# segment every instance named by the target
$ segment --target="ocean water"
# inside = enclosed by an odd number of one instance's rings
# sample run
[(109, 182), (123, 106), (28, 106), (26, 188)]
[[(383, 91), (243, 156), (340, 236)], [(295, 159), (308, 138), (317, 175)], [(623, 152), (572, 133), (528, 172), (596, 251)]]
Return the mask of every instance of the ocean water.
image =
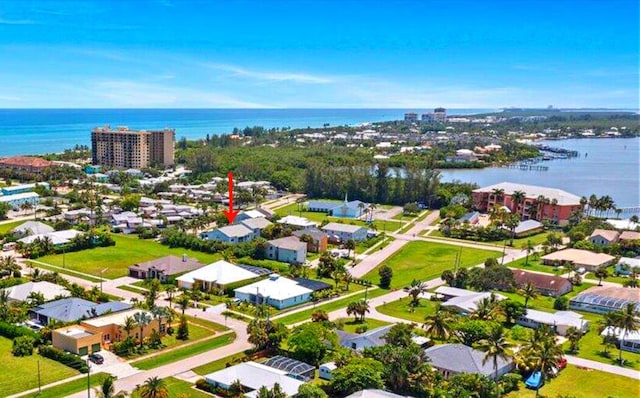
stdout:
[[(548, 171), (523, 171), (519, 169), (501, 168), (488, 168), (477, 170), (442, 170), (442, 181), (460, 180), (466, 182), (474, 182), (482, 186), (491, 185), (502, 182), (509, 182), (545, 186), (562, 189), (579, 196), (589, 197), (591, 194), (611, 196), (619, 207), (640, 207), (640, 138), (602, 138), (542, 141), (542, 143), (555, 147), (576, 150), (581, 154), (578, 158), (552, 160), (540, 163), (540, 165), (548, 166)], [(621, 216), (631, 216), (626, 213)]]
[[(321, 127), (326, 123), (333, 125), (356, 125), (362, 123), (403, 119), (404, 112), (411, 111), (422, 112), (426, 110), (396, 109), (0, 109), (0, 156), (23, 154), (39, 154), (47, 152), (56, 152), (81, 144), (90, 145), (90, 131), (95, 127), (107, 124), (113, 126), (126, 126), (136, 129), (176, 128), (176, 139), (183, 137), (190, 139), (203, 138), (208, 134), (213, 135), (230, 133), (234, 127), (261, 126), (268, 128), (283, 127), (299, 128), (308, 127)], [(449, 115), (475, 114), (498, 111), (495, 109), (447, 109)]]

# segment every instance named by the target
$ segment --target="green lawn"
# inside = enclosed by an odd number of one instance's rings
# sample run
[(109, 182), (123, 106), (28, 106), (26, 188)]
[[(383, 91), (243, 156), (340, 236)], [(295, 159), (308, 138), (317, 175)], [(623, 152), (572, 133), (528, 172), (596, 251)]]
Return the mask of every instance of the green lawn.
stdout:
[[(545, 396), (551, 398), (561, 396), (573, 396), (581, 398), (600, 398), (604, 397), (623, 398), (637, 398), (640, 392), (640, 387), (638, 381), (631, 378), (598, 371), (589, 369), (581, 369), (572, 365), (568, 365), (565, 369), (561, 371), (558, 377), (547, 382), (540, 390), (540, 396)], [(509, 394), (505, 397), (516, 398), (526, 398), (535, 397), (535, 390), (526, 389), (523, 383), (520, 383), (520, 389)]]
[(235, 333), (227, 333), (229, 334), (222, 335), (181, 348), (166, 352), (150, 358), (133, 362), (132, 366), (145, 370), (151, 369), (184, 359), (231, 343), (235, 340)]
[[(31, 397), (44, 398), (55, 398), (62, 397), (77, 393), (82, 391), (86, 391), (87, 387), (87, 379), (85, 374), (85, 377), (65, 383), (43, 390), (40, 394), (36, 393), (29, 396)], [(105, 378), (110, 375), (100, 372), (102, 373), (92, 374), (90, 376), (90, 384), (93, 389), (101, 385)]]
[[(327, 312), (331, 312), (338, 309), (346, 307), (349, 303), (363, 299), (364, 299), (365, 293), (361, 293), (353, 296), (343, 298), (335, 301), (317, 305), (306, 310), (295, 313), (275, 319), (275, 321), (281, 322), (288, 325), (309, 320), (311, 319), (311, 314), (316, 310), (321, 309)], [(388, 291), (377, 288), (368, 290), (367, 295), (367, 299), (373, 298), (388, 293)]]
[[(540, 295), (534, 299), (530, 299), (528, 303), (528, 308), (549, 312), (553, 312), (557, 311), (552, 307), (556, 298)], [(589, 288), (595, 286), (588, 283), (583, 283), (578, 286), (574, 286), (573, 290), (564, 296), (569, 299), (575, 296), (581, 292)], [(520, 302), (524, 304), (524, 298), (517, 293), (513, 293), (499, 291), (495, 292), (503, 295), (514, 301)], [(584, 318), (598, 317), (600, 315), (592, 314), (587, 314)]]
[(196, 373), (203, 376), (223, 369), (227, 367), (227, 363), (233, 363), (246, 357), (246, 353), (237, 353), (217, 360), (203, 365), (192, 369)]
[[(460, 266), (468, 267), (483, 263), (486, 259), (491, 257), (496, 258), (501, 256), (501, 252), (455, 246), (442, 243), (436, 243), (420, 241), (412, 241), (407, 244), (383, 263), (393, 269), (391, 288), (401, 288), (407, 286), (415, 279), (426, 281), (440, 276), (444, 270), (453, 269), (456, 258), (460, 253)], [(379, 282), (378, 266), (363, 277), (375, 283)]]
[(376, 308), (377, 311), (383, 314), (394, 317), (408, 320), (416, 323), (420, 326), (424, 321), (426, 316), (435, 313), (436, 303), (429, 300), (423, 299), (420, 300), (420, 305), (414, 308), (409, 305), (410, 301), (410, 298), (406, 297), (396, 301), (386, 303), (383, 305)]
[(21, 357), (14, 357), (11, 352), (12, 348), (12, 341), (4, 337), (0, 337), (0, 362), (3, 370), (0, 374), (0, 396), (6, 396), (38, 387), (38, 361), (40, 367), (41, 385), (45, 385), (79, 374), (77, 371), (58, 362), (43, 357), (34, 352), (33, 356)]
[[(189, 319), (189, 340), (180, 340), (176, 338), (176, 333), (162, 337), (163, 347), (157, 350), (153, 350), (149, 349), (145, 352), (140, 354), (136, 354), (126, 357), (130, 360), (140, 356), (147, 355), (152, 353), (170, 349), (177, 347), (211, 336), (213, 332), (196, 324), (192, 323), (193, 319)], [(178, 324), (176, 321), (173, 325), (174, 329), (177, 330)]]
[(26, 220), (24, 221), (16, 221), (0, 224), (0, 234), (5, 234), (11, 230), (22, 224), (26, 222)]
[[(169, 393), (169, 398), (178, 397), (182, 395), (192, 398), (210, 398), (212, 395), (206, 393), (199, 390), (195, 389), (193, 385), (185, 381), (181, 380), (171, 377), (163, 379), (164, 381)], [(138, 391), (134, 391), (130, 396), (133, 398), (140, 398), (140, 395)]]
[[(53, 266), (50, 266), (39, 263), (37, 263), (32, 260), (27, 260), (26, 259), (27, 263), (31, 263), (35, 267), (40, 268), (61, 274), (73, 276), (84, 279), (91, 282), (100, 282), (101, 279), (85, 275), (81, 273), (75, 271), (68, 268), (61, 268)], [(36, 261), (40, 261), (38, 258)]]
[(403, 234), (407, 233), (408, 231), (412, 229), (415, 225), (412, 221), (411, 223), (408, 223), (398, 231), (398, 233)]
[[(369, 224), (363, 221), (349, 218), (329, 217), (325, 213), (319, 212), (298, 211), (298, 203), (293, 203), (275, 210), (275, 212), (280, 216), (294, 215), (304, 217), (314, 222), (321, 223), (325, 220), (329, 222), (337, 222), (356, 225), (369, 226)], [(387, 220), (374, 220), (373, 223), (377, 230), (388, 232), (394, 231), (401, 227), (403, 223), (397, 221)]]
[[(128, 267), (136, 263), (147, 261), (172, 254), (178, 256), (186, 255), (197, 259), (204, 264), (209, 264), (221, 258), (220, 254), (210, 254), (193, 251), (181, 248), (171, 248), (152, 240), (141, 240), (136, 236), (120, 235), (112, 234), (117, 245), (109, 247), (102, 247), (65, 254), (65, 268), (93, 275), (100, 276), (101, 269), (108, 268), (104, 274), (105, 278), (114, 279), (128, 274)], [(37, 259), (43, 262), (62, 267), (63, 255), (50, 255)]]
[(356, 333), (356, 329), (365, 325), (366, 325), (368, 331), (384, 326), (389, 325), (389, 323), (387, 322), (365, 317), (365, 322), (355, 322), (353, 318), (342, 318), (335, 321), (343, 320), (345, 322), (342, 330), (349, 333)]
[(548, 265), (543, 265), (539, 259), (535, 259), (533, 256), (529, 256), (528, 262), (525, 266), (526, 258), (519, 259), (515, 261), (506, 264), (508, 267), (534, 271), (543, 272), (550, 274), (556, 275), (560, 275), (567, 272), (563, 267), (556, 267)]
[[(629, 277), (615, 276), (613, 275), (613, 271), (614, 271), (613, 267), (609, 267), (608, 270), (610, 276), (602, 280), (608, 282), (612, 282), (622, 284), (623, 284), (631, 279)], [(597, 281), (599, 279), (591, 272), (589, 272), (584, 275), (584, 278), (592, 279)]]

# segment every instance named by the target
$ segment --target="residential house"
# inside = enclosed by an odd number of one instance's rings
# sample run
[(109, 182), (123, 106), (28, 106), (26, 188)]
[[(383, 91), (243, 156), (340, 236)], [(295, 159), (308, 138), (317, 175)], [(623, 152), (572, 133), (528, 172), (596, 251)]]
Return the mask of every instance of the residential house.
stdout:
[(235, 219), (238, 223), (239, 222), (250, 219), (265, 218), (266, 216), (264, 212), (260, 211), (260, 209), (256, 209), (252, 210), (249, 210), (243, 211), (238, 214), (237, 215)]
[(243, 225), (253, 231), (254, 239), (260, 237), (262, 230), (273, 224), (270, 221), (263, 217), (258, 217), (256, 218), (251, 218), (240, 221), (240, 224)]
[(255, 238), (254, 231), (241, 224), (232, 224), (234, 225), (229, 225), (207, 232), (201, 234), (201, 239), (216, 240), (231, 244), (235, 244), (252, 241)]
[[(473, 190), (472, 197), (475, 209), (486, 213), (495, 206), (506, 206), (512, 213), (519, 214), (522, 220), (534, 219), (538, 221), (547, 220), (562, 225), (567, 224), (572, 213), (583, 211), (583, 206), (580, 202), (580, 197), (559, 189), (504, 182)], [(514, 192), (524, 192), (524, 198), (517, 204), (513, 197)]]
[(589, 329), (590, 324), (588, 320), (583, 319), (582, 315), (572, 311), (557, 311), (556, 313), (552, 313), (535, 310), (528, 308), (526, 314), (519, 317), (516, 321), (517, 324), (534, 329), (538, 329), (542, 325), (548, 325), (554, 333), (564, 336), (569, 328), (574, 327), (586, 334)]
[(367, 228), (361, 226), (337, 223), (329, 223), (320, 229), (324, 230), (328, 235), (330, 241), (335, 241), (344, 243), (349, 240), (360, 241), (366, 240), (368, 231)]
[(268, 241), (266, 252), (266, 257), (269, 259), (294, 264), (303, 264), (306, 260), (307, 248), (307, 244), (294, 236), (290, 236)]
[(315, 367), (304, 362), (291, 358), (280, 355), (276, 355), (263, 362), (264, 365), (283, 371), (286, 371), (288, 375), (299, 380), (309, 381), (315, 378)]
[(333, 378), (333, 372), (337, 369), (337, 365), (333, 362), (329, 362), (327, 363), (321, 364), (319, 368), (319, 378), (321, 379), (328, 380), (332, 380)]
[(444, 301), (441, 305), (455, 310), (463, 315), (468, 315), (476, 311), (479, 303), (483, 300), (491, 297), (492, 295), (499, 301), (506, 300), (505, 296), (499, 294), (488, 292), (479, 292), (463, 289), (446, 286), (440, 286), (435, 291), (435, 293), (444, 297)]
[(2, 195), (6, 196), (13, 195), (30, 192), (34, 191), (36, 187), (42, 187), (46, 189), (50, 189), (49, 183), (45, 182), (40, 182), (38, 183), (16, 185), (8, 186), (0, 188)]
[(15, 228), (10, 231), (14, 237), (23, 237), (31, 235), (42, 234), (46, 234), (54, 232), (55, 230), (54, 228), (48, 225), (38, 221), (28, 221)]
[[(444, 344), (442, 345), (436, 345), (429, 348), (425, 349), (425, 353), (429, 360), (430, 365), (440, 372), (446, 379), (458, 374), (478, 374), (483, 375), (495, 380), (496, 370), (494, 369), (493, 360), (486, 361), (484, 352), (462, 344)], [(497, 374), (498, 378), (514, 369), (514, 362), (510, 359), (497, 358)]]
[(619, 242), (633, 241), (640, 240), (640, 232), (632, 231), (622, 231), (618, 239)]
[[(108, 349), (112, 343), (124, 340), (127, 336), (124, 326), (127, 318), (133, 318), (138, 313), (142, 313), (149, 317), (152, 321), (142, 327), (142, 339), (146, 338), (155, 330), (162, 336), (166, 331), (166, 322), (154, 318), (151, 312), (137, 308), (133, 308), (128, 310), (109, 314), (82, 321), (79, 325), (93, 333), (102, 335), (102, 346)], [(131, 336), (136, 340), (140, 340), (140, 325), (137, 325), (131, 332)]]
[(298, 230), (294, 231), (293, 235), (301, 239), (305, 235), (309, 236), (310, 239), (307, 243), (307, 251), (315, 253), (326, 251), (328, 246), (328, 237), (326, 233), (318, 229), (314, 229)]
[(307, 218), (290, 215), (281, 218), (276, 222), (285, 225), (294, 230), (305, 229), (310, 229), (317, 228), (318, 224), (307, 219)]
[(307, 207), (308, 211), (313, 212), (322, 212), (334, 217), (349, 218), (359, 218), (364, 215), (369, 207), (369, 204), (363, 202), (358, 200), (348, 201), (346, 195), (343, 203), (334, 202), (314, 201), (309, 201)]
[(567, 263), (572, 264), (578, 268), (585, 268), (588, 272), (593, 272), (601, 267), (605, 267), (611, 264), (615, 257), (602, 253), (595, 253), (590, 251), (570, 248), (567, 249), (556, 251), (541, 257), (543, 264), (552, 266), (563, 265)]
[(521, 288), (528, 283), (532, 283), (542, 295), (554, 297), (558, 297), (567, 293), (573, 290), (573, 286), (568, 279), (558, 276), (546, 274), (528, 272), (521, 270), (512, 269), (513, 276), (517, 287)]
[(467, 223), (471, 225), (474, 225), (478, 223), (480, 217), (480, 213), (476, 211), (475, 212), (471, 212), (467, 213), (461, 217), (457, 220), (458, 222), (463, 224)]
[(595, 229), (592, 234), (588, 237), (588, 241), (589, 241), (595, 245), (602, 246), (608, 246), (617, 242), (619, 238), (620, 233), (618, 231), (614, 230)]
[(39, 204), (39, 200), (40, 196), (34, 192), (27, 192), (13, 195), (5, 196), (0, 196), (0, 203), (5, 203), (10, 206), (11, 206), (14, 211), (19, 211), (23, 205), (27, 204), (35, 208)]
[(277, 383), (285, 394), (286, 396), (291, 397), (297, 395), (299, 388), (304, 382), (293, 377), (289, 376), (288, 372), (251, 361), (238, 364), (204, 376), (205, 381), (213, 387), (228, 390), (232, 384), (239, 382), (247, 392), (244, 396), (251, 397), (257, 397), (256, 393), (262, 386), (271, 389)]
[(608, 312), (621, 310), (629, 303), (635, 304), (637, 309), (640, 310), (640, 289), (634, 288), (628, 288), (616, 286), (595, 286), (580, 293), (576, 296), (570, 299), (569, 308), (575, 310), (591, 312), (603, 314)]
[(625, 276), (631, 276), (633, 268), (640, 268), (640, 257), (633, 258), (625, 257), (621, 257), (618, 262), (615, 266), (615, 274)]
[(168, 281), (170, 277), (185, 273), (202, 267), (204, 265), (194, 259), (188, 258), (185, 254), (181, 257), (170, 255), (161, 258), (141, 263), (135, 264), (129, 267), (129, 275), (132, 277), (142, 279), (157, 279), (164, 283)]
[(22, 284), (9, 287), (4, 289), (0, 289), (0, 291), (6, 291), (8, 295), (8, 300), (11, 301), (23, 302), (28, 301), (32, 293), (35, 294), (41, 294), (45, 302), (53, 300), (57, 298), (67, 297), (70, 296), (70, 292), (65, 288), (59, 285), (46, 281), (40, 281), (38, 282), (27, 282)]
[(609, 326), (600, 333), (603, 338), (608, 338), (615, 339), (619, 347), (623, 350), (638, 353), (640, 353), (640, 331), (626, 331), (622, 329), (615, 327)]
[(186, 289), (193, 289), (197, 284), (204, 291), (208, 291), (214, 288), (219, 288), (223, 289), (230, 285), (242, 282), (249, 282), (266, 275), (270, 275), (271, 271), (267, 269), (240, 264), (233, 264), (223, 260), (220, 260), (213, 263), (187, 273), (176, 278), (178, 287)]
[(77, 236), (82, 235), (82, 231), (76, 230), (63, 230), (59, 231), (55, 231), (50, 233), (30, 235), (20, 239), (17, 241), (26, 244), (30, 244), (39, 239), (42, 240), (49, 239), (54, 246), (62, 245), (68, 243)]
[(386, 344), (384, 338), (389, 331), (394, 325), (386, 325), (358, 334), (345, 332), (341, 330), (336, 330), (339, 337), (339, 342), (341, 346), (359, 351), (371, 347), (378, 347)]
[(403, 396), (386, 391), (378, 389), (367, 389), (363, 390), (353, 393), (345, 398), (412, 398), (408, 396)]
[(76, 325), (71, 325), (53, 330), (51, 335), (52, 339), (52, 346), (66, 352), (70, 352), (82, 356), (94, 353), (101, 351), (102, 345), (102, 334), (99, 332), (93, 332), (83, 327)]
[(93, 318), (108, 313), (114, 313), (130, 309), (132, 305), (124, 302), (114, 301), (103, 303), (95, 303), (79, 298), (71, 297), (73, 298), (65, 298), (45, 303), (34, 308), (29, 311), (30, 317), (35, 321), (43, 325), (47, 325), (51, 321), (59, 321), (65, 323), (75, 322), (79, 320)]
[(0, 159), (0, 170), (9, 169), (7, 170), (21, 171), (38, 174), (46, 169), (54, 166), (55, 164), (51, 161), (39, 157), (19, 156), (9, 157)]
[(235, 289), (235, 297), (243, 301), (254, 303), (265, 303), (279, 309), (281, 309), (307, 302), (311, 297), (313, 290), (304, 286), (297, 281), (282, 277), (276, 274), (272, 274), (266, 279)]
[(514, 232), (515, 237), (519, 238), (534, 234), (540, 232), (544, 230), (544, 226), (541, 222), (534, 220), (530, 219), (519, 222), (517, 226), (515, 227)]

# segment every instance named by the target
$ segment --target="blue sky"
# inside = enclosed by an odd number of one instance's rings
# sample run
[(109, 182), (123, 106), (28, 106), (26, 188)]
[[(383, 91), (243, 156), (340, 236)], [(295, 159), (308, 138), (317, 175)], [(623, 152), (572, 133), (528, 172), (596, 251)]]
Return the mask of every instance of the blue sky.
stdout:
[(172, 108), (191, 107), (234, 108), (262, 107), (381, 108), (425, 108), (442, 105), (451, 108), (490, 108), (508, 106), (607, 107), (638, 108), (638, 1), (632, 0), (444, 1), (293, 1), (214, 1), (142, 0), (89, 2), (4, 0), (0, 2), (0, 108), (133, 107)]

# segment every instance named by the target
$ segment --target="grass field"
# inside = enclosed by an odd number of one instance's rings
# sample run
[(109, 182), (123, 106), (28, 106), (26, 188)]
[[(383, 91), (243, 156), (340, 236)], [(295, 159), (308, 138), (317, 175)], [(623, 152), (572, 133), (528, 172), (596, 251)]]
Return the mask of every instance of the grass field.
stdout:
[(14, 357), (11, 352), (12, 348), (12, 341), (4, 337), (0, 337), (0, 362), (3, 370), (0, 374), (0, 396), (5, 397), (23, 391), (38, 387), (38, 361), (40, 366), (41, 386), (79, 374), (77, 371), (58, 362), (43, 357), (34, 352), (33, 356), (19, 357)]
[(234, 361), (243, 359), (247, 355), (244, 353), (237, 353), (217, 360), (198, 367), (191, 369), (196, 373), (203, 376), (217, 371), (226, 368), (227, 363), (233, 363)]
[(0, 225), (0, 234), (5, 234), (11, 230), (22, 224), (27, 221), (12, 221), (14, 222), (9, 222), (1, 224)]
[[(167, 387), (169, 394), (168, 396), (172, 398), (181, 396), (181, 394), (188, 397), (192, 398), (209, 398), (213, 396), (211, 395), (200, 391), (194, 388), (192, 384), (172, 377), (164, 379), (166, 387)], [(130, 396), (132, 398), (140, 398), (140, 395), (138, 391), (134, 391)]]
[[(280, 216), (294, 215), (304, 217), (314, 222), (321, 223), (325, 220), (329, 222), (337, 222), (356, 225), (369, 226), (365, 221), (348, 218), (330, 217), (325, 214), (326, 213), (318, 212), (298, 211), (298, 203), (293, 203), (275, 210), (275, 212)], [(402, 222), (390, 220), (374, 220), (373, 223), (379, 232), (380, 231), (391, 232), (396, 230), (404, 224)]]
[(556, 275), (560, 275), (567, 272), (563, 267), (556, 267), (547, 265), (543, 265), (539, 259), (535, 259), (530, 255), (528, 260), (528, 264), (525, 266), (526, 258), (519, 259), (515, 261), (506, 264), (506, 266), (519, 269), (543, 272)]
[[(540, 396), (552, 397), (565, 396), (571, 396), (583, 398), (599, 398), (603, 397), (622, 398), (633, 398), (638, 397), (640, 390), (638, 381), (631, 378), (588, 369), (581, 369), (572, 365), (568, 365), (556, 378), (549, 381), (540, 389)], [(522, 382), (519, 390), (510, 393), (505, 397), (514, 398), (526, 398), (535, 397), (535, 390), (526, 389)]]
[[(40, 398), (55, 398), (62, 397), (77, 393), (82, 391), (86, 391), (87, 387), (87, 380), (86, 375), (84, 377), (46, 389), (39, 394), (37, 393), (29, 395), (29, 397)], [(92, 389), (99, 387), (108, 375), (108, 373), (99, 373), (90, 375), (90, 384)]]
[[(446, 244), (420, 241), (412, 241), (407, 244), (399, 251), (394, 254), (383, 263), (393, 269), (393, 276), (391, 284), (391, 288), (401, 288), (407, 286), (415, 279), (426, 281), (440, 276), (444, 270), (453, 269), (456, 257), (460, 253), (460, 266), (468, 267), (483, 263), (486, 259), (491, 257), (495, 258), (500, 257), (501, 252), (455, 246)], [(375, 283), (379, 281), (378, 266), (363, 277)]]
[(194, 344), (181, 348), (166, 352), (150, 358), (132, 362), (132, 366), (145, 370), (151, 369), (184, 359), (231, 343), (235, 340), (235, 333), (227, 333), (204, 341), (200, 341)]
[(344, 322), (342, 330), (349, 333), (355, 333), (358, 328), (366, 325), (368, 331), (384, 326), (388, 325), (390, 323), (366, 317), (364, 322), (355, 322), (353, 318), (342, 318), (335, 321), (343, 320)]
[[(197, 259), (204, 264), (209, 264), (221, 258), (220, 254), (208, 254), (180, 248), (170, 248), (152, 240), (142, 240), (135, 236), (119, 235), (113, 234), (116, 246), (102, 247), (65, 254), (65, 268), (93, 275), (100, 276), (101, 269), (108, 268), (103, 277), (111, 279), (128, 275), (128, 267), (136, 263), (147, 261), (172, 254), (178, 256), (186, 255)], [(63, 255), (50, 255), (37, 259), (43, 262), (62, 267)]]
[(424, 322), (426, 316), (435, 313), (436, 303), (425, 299), (420, 299), (420, 305), (414, 308), (409, 305), (410, 301), (410, 298), (406, 297), (399, 300), (387, 303), (376, 308), (377, 311), (383, 314), (394, 317), (408, 320), (420, 325)]

